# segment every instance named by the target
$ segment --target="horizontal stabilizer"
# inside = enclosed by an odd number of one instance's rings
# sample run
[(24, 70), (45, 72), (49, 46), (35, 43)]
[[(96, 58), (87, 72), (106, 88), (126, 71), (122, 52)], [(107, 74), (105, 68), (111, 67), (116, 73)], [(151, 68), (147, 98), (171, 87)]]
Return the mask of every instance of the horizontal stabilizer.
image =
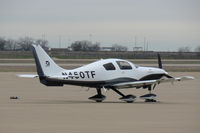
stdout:
[(39, 76), (35, 74), (19, 74), (16, 76), (23, 78), (37, 78)]
[(48, 79), (57, 80), (69, 79), (68, 78), (68, 76), (47, 76)]

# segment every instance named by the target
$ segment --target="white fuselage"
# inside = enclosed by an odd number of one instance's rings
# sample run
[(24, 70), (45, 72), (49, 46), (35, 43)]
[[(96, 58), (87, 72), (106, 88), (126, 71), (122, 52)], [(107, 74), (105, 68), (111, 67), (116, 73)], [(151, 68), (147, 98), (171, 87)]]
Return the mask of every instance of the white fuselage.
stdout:
[[(162, 69), (149, 67), (143, 67), (137, 66), (130, 62), (125, 60), (117, 59), (107, 59), (103, 60), (100, 60), (84, 66), (71, 70), (65, 70), (59, 73), (58, 72), (56, 77), (59, 77), (60, 80), (73, 81), (107, 81), (116, 79), (121, 78), (125, 78), (130, 79), (139, 80), (146, 76), (150, 75), (161, 74), (167, 74), (167, 72)], [(119, 65), (116, 63), (119, 61), (126, 62), (131, 65), (131, 69), (120, 69)], [(110, 63), (114, 64), (115, 70), (106, 70), (104, 66), (102, 65)]]

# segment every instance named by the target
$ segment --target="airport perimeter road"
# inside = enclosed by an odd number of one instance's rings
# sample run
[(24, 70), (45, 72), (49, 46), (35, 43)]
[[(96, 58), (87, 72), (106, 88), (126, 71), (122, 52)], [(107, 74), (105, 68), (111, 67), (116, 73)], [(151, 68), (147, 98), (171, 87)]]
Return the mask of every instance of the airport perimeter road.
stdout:
[[(93, 89), (83, 88), (74, 86), (54, 87), (47, 87), (40, 84), (37, 78), (33, 79), (26, 79), (15, 77), (20, 73), (10, 72), (0, 72), (0, 133), (62, 133), (60, 132), (70, 133), (125, 133), (129, 132), (134, 133), (199, 133), (200, 129), (200, 72), (172, 72), (171, 75), (176, 76), (190, 75), (195, 77), (195, 80), (176, 83), (172, 86), (170, 83), (158, 85), (154, 92), (158, 95), (158, 103), (144, 103), (139, 97), (135, 103), (125, 103), (118, 100), (119, 96), (112, 91), (103, 92), (108, 98), (102, 103), (96, 103), (87, 99), (89, 97), (97, 92)], [(149, 92), (146, 90), (142, 90), (130, 89), (128, 90), (122, 90), (123, 93), (128, 94), (132, 94), (139, 96)], [(18, 96), (19, 100), (11, 100), (9, 96)]]

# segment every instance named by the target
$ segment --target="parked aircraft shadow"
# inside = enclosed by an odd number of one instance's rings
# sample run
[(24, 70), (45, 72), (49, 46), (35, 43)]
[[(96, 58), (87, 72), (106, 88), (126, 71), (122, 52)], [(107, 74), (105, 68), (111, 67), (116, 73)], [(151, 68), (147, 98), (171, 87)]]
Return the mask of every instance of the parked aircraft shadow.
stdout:
[(78, 100), (29, 100), (31, 101), (27, 100), (29, 101), (23, 101), (19, 103), (26, 104), (181, 104), (183, 103), (167, 102), (162, 101), (152, 102), (136, 101), (132, 103), (128, 103), (121, 101), (104, 101), (100, 103), (97, 103), (93, 101), (86, 100), (82, 101)]

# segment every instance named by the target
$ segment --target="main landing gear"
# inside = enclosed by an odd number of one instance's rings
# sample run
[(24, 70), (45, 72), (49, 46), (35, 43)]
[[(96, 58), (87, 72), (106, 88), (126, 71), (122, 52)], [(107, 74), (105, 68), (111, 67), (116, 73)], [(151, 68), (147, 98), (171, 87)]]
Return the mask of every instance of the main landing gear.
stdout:
[[(119, 99), (128, 103), (131, 103), (135, 101), (136, 97), (137, 96), (131, 95), (125, 95), (115, 88), (110, 88), (121, 96), (123, 97), (119, 98)], [(101, 90), (101, 88), (96, 88), (97, 92), (97, 94), (93, 96), (88, 98), (88, 99), (93, 100), (97, 102), (103, 102), (101, 101), (105, 100), (106, 96), (102, 95)]]
[[(109, 89), (111, 89), (121, 96), (123, 97), (119, 98), (119, 99), (128, 103), (131, 103), (135, 101), (136, 100), (136, 96), (129, 94), (130, 95), (125, 95), (117, 89), (113, 87), (111, 88)], [(156, 94), (151, 93), (152, 87), (150, 84), (148, 87), (147, 85), (147, 87), (149, 91), (149, 93), (141, 96), (139, 97), (142, 99), (146, 102), (158, 102), (154, 99), (156, 98)], [(101, 90), (101, 88), (96, 88), (97, 92), (97, 94), (93, 96), (88, 98), (88, 99), (93, 100), (97, 102), (101, 102), (106, 99), (106, 96), (102, 95)], [(154, 85), (153, 88), (154, 89), (156, 85)]]
[(119, 98), (119, 99), (128, 103), (131, 103), (135, 101), (136, 100), (136, 96), (132, 95), (125, 95), (115, 88), (110, 88), (121, 96), (123, 97)]
[(106, 96), (102, 95), (101, 90), (101, 88), (96, 88), (97, 92), (97, 94), (93, 96), (88, 98), (88, 99), (93, 100), (97, 102), (103, 102), (101, 101), (105, 100)]
[[(154, 99), (156, 98), (156, 94), (151, 93), (152, 88), (151, 84), (149, 87), (148, 85), (149, 94), (146, 94), (139, 97), (144, 100), (146, 101), (144, 102), (158, 102)], [(153, 87), (154, 90), (155, 86), (155, 84)]]

